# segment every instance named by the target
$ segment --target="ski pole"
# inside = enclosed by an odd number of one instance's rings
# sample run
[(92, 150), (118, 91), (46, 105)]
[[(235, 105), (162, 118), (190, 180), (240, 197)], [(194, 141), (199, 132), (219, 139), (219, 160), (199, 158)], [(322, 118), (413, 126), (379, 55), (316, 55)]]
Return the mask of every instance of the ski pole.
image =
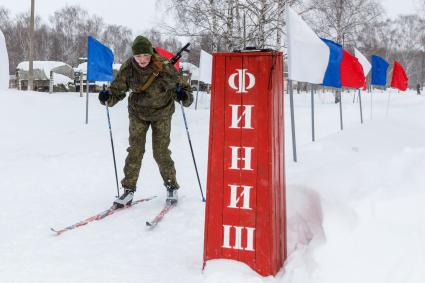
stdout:
[(193, 160), (196, 173), (199, 186), (202, 198), (202, 201), (205, 202), (205, 200), (202, 188), (198, 171), (196, 162), (190, 137), (188, 126), (184, 110), (182, 101), (180, 101), (181, 108), (184, 121), (188, 139)]
[[(112, 131), (111, 126), (109, 110), (108, 104), (107, 100), (105, 103), (107, 115), (108, 124), (109, 128), (110, 137), (112, 149), (113, 158), (115, 174), (117, 190), (117, 194), (118, 199), (120, 197), (118, 179), (117, 170), (115, 154), (113, 139)], [(105, 85), (103, 88), (104, 88), (105, 91)]]
[[(182, 101), (180, 101), (181, 108), (185, 125), (186, 130), (193, 160), (197, 177), (200, 190), (202, 198), (202, 201), (205, 202), (205, 200), (202, 188), (196, 163), (192, 145), (191, 141), (187, 122), (184, 110)], [(173, 66), (182, 56), (183, 52), (189, 52), (188, 47), (191, 45), (188, 42), (185, 46), (180, 49), (174, 57), (170, 59), (170, 62)], [(181, 87), (177, 83), (177, 88)]]

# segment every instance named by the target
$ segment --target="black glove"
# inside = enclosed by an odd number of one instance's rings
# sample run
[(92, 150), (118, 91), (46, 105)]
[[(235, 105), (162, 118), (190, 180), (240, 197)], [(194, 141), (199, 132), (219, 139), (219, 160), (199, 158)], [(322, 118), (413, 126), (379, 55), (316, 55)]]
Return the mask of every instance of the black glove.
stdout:
[(101, 90), (98, 97), (100, 102), (102, 103), (100, 104), (105, 104), (105, 103), (109, 98), (110, 94), (108, 90)]
[(177, 85), (176, 88), (176, 97), (178, 101), (183, 101), (187, 99), (188, 97), (188, 95), (184, 89), (179, 85)]

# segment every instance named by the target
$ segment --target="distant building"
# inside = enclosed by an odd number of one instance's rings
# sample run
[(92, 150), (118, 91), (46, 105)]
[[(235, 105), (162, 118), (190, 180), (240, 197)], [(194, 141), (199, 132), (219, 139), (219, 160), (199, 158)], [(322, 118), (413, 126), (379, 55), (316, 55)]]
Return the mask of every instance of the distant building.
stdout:
[[(34, 90), (39, 91), (49, 91), (50, 81), (51, 76), (54, 91), (68, 91), (73, 82), (74, 73), (72, 67), (65, 63), (56, 61), (33, 61), (33, 70)], [(29, 65), (29, 61), (25, 61), (18, 64), (16, 71), (15, 79), (16, 81), (15, 85), (17, 89), (24, 90), (28, 90)]]
[(14, 75), (10, 75), (9, 78), (9, 88), (17, 88), (16, 81), (16, 76)]
[[(183, 71), (183, 74), (188, 77), (188, 81), (190, 82), (192, 89), (192, 90), (196, 91), (198, 86), (199, 74), (199, 68), (196, 66), (192, 64), (187, 62), (184, 62), (180, 64), (180, 65)], [(209, 91), (209, 85), (204, 83), (205, 82), (200, 81), (199, 84), (199, 90), (202, 91)]]

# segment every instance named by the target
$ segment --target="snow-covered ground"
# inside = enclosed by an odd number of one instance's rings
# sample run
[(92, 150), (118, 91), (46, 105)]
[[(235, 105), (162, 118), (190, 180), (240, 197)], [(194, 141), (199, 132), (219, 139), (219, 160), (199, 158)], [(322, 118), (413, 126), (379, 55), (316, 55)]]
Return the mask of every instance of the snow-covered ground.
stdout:
[[(286, 162), (289, 258), (284, 268), (276, 277), (262, 278), (243, 264), (225, 260), (210, 261), (202, 273), (204, 206), (201, 200), (180, 109), (174, 115), (171, 147), (181, 187), (179, 207), (166, 217), (154, 231), (147, 231), (144, 222), (158, 212), (164, 201), (165, 194), (157, 167), (152, 157), (151, 142), (149, 137), (136, 198), (158, 195), (156, 199), (57, 237), (50, 232), (50, 227), (61, 228), (105, 209), (112, 203), (116, 190), (105, 108), (99, 104), (95, 95), (91, 95), (89, 124), (85, 125), (85, 98), (80, 98), (78, 93), (47, 94), (0, 90), (0, 132), (0, 185), (3, 205), (0, 210), (0, 282), (158, 282), (194, 282), (223, 283), (231, 282), (342, 283), (424, 283), (425, 278), (425, 97), (412, 93), (398, 94), (393, 90), (388, 110), (388, 92), (376, 91), (373, 96), (372, 120), (370, 93), (363, 94), (365, 124), (360, 124), (358, 103), (353, 103), (353, 92), (343, 94), (344, 131), (339, 130), (339, 108), (331, 94), (317, 93), (316, 98), (316, 142), (311, 142), (310, 94), (295, 94), (298, 163), (293, 163), (289, 114), (289, 100), (286, 96)], [(193, 144), (204, 189), (206, 179), (209, 120), (208, 97), (202, 93), (199, 110), (186, 109)], [(126, 101), (110, 109), (120, 179), (126, 154), (128, 127)]]

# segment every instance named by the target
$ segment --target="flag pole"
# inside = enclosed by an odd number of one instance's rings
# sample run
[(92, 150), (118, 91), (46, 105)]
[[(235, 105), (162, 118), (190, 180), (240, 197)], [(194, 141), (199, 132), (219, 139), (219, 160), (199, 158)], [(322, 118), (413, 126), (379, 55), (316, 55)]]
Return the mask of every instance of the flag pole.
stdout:
[(201, 53), (200, 55), (200, 59), (199, 70), (198, 74), (197, 89), (196, 97), (195, 106), (195, 110), (197, 110), (198, 101), (199, 89), (200, 84), (201, 72)]
[(386, 112), (386, 116), (388, 116), (389, 112), (390, 100), (391, 96), (391, 92), (389, 90), (388, 95), (387, 105)]
[(200, 83), (200, 78), (198, 78), (197, 87), (196, 99), (195, 106), (195, 110), (197, 110), (198, 100), (199, 89)]
[(372, 108), (373, 104), (373, 93), (371, 85), (370, 88), (371, 88), (370, 95), (371, 100), (370, 109), (370, 117), (372, 121), (373, 112)]
[(312, 128), (312, 140), (314, 143), (315, 139), (315, 123), (314, 106), (314, 84), (310, 84), (311, 88), (311, 110)]
[(340, 95), (339, 105), (340, 111), (340, 127), (342, 131), (343, 129), (343, 120), (342, 105), (342, 90), (341, 88)]
[(297, 162), (296, 142), (295, 131), (294, 111), (293, 90), (292, 81), (292, 80), (288, 80), (288, 84), (290, 100), (290, 104), (291, 120), (292, 137), (293, 153), (293, 158), (294, 162)]
[(86, 119), (85, 123), (88, 124), (88, 115), (89, 99), (89, 84), (87, 70), (86, 72)]
[[(292, 134), (293, 156), (293, 158), (294, 162), (298, 162), (297, 161), (296, 142), (295, 131), (294, 108), (293, 93), (293, 88), (292, 81), (290, 78), (291, 70), (291, 66), (292, 65), (288, 64), (288, 86), (290, 101), (291, 126)], [(290, 27), (289, 14), (289, 5), (287, 2), (285, 6), (286, 14), (286, 25), (287, 33), (286, 35), (289, 40), (290, 37), (290, 30), (289, 25)], [(292, 45), (288, 44), (287, 52), (288, 56), (288, 62), (291, 62), (289, 54), (291, 54), (291, 46)]]
[(363, 125), (363, 121), (362, 106), (361, 95), (361, 91), (359, 87), (358, 91), (358, 95), (360, 108), (360, 116), (361, 122)]

